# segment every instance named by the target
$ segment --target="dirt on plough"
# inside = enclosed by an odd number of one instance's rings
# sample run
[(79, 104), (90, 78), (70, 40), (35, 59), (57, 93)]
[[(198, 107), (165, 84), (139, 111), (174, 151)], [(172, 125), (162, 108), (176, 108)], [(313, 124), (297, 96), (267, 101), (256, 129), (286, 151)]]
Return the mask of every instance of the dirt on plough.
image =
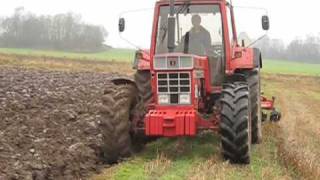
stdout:
[(0, 179), (80, 179), (88, 177), (93, 173), (96, 173), (104, 166), (101, 147), (103, 143), (101, 133), (103, 130), (100, 125), (102, 120), (99, 114), (100, 98), (103, 92), (104, 87), (108, 84), (110, 79), (115, 74), (80, 73), (43, 71), (37, 70), (28, 70), (20, 68), (8, 68), (0, 67)]

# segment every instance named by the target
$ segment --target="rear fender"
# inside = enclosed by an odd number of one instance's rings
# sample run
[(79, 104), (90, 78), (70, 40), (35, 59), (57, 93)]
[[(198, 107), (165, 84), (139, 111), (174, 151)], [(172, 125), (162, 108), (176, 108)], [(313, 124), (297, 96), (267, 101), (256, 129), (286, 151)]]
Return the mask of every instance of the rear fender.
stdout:
[(136, 83), (135, 82), (132, 78), (124, 76), (119, 76), (121, 77), (115, 77), (111, 79), (111, 82), (116, 85), (132, 85), (136, 87)]
[(150, 70), (150, 63), (151, 59), (149, 54), (147, 53), (150, 51), (143, 50), (139, 50), (137, 51), (136, 51), (134, 60), (133, 65), (133, 69), (138, 70)]
[(231, 61), (230, 65), (230, 69), (229, 74), (232, 74), (238, 70), (244, 70), (244, 69), (248, 70), (258, 68), (262, 68), (262, 62), (261, 53), (259, 49), (255, 48), (246, 48), (238, 47), (236, 48), (235, 49), (235, 56)]
[(247, 81), (246, 76), (242, 73), (234, 73), (233, 75), (229, 76), (226, 77), (226, 82), (245, 82)]

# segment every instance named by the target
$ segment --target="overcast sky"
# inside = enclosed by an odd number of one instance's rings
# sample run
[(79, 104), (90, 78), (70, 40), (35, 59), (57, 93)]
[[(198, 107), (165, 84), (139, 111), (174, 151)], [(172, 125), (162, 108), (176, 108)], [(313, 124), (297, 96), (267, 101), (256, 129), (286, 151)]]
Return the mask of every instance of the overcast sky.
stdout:
[[(150, 8), (150, 10), (131, 14), (126, 14), (129, 18), (127, 21), (129, 23), (127, 31), (131, 31), (126, 38), (138, 45), (145, 46), (146, 41), (149, 44), (151, 29), (153, 7), (156, 0), (9, 0), (4, 0), (0, 6), (0, 16), (7, 16), (13, 13), (13, 12), (16, 7), (23, 6), (27, 12), (29, 11), (39, 15), (42, 14), (52, 14), (69, 12), (73, 12), (82, 15), (84, 21), (94, 24), (103, 25), (109, 33), (109, 36), (105, 43), (118, 47), (130, 47), (126, 42), (119, 38), (119, 35), (117, 31), (117, 23), (119, 15), (123, 11), (146, 8)], [(316, 0), (292, 1), (294, 0), (233, 0), (234, 4), (241, 6), (248, 6), (263, 7), (267, 9), (271, 22), (271, 28), (269, 32), (269, 35), (274, 38), (280, 38), (287, 42), (288, 42), (296, 37), (304, 37), (305, 35), (312, 34), (314, 35), (320, 33), (320, 24), (318, 18), (320, 18), (320, 2)], [(261, 27), (261, 25), (242, 21), (238, 22), (242, 28), (254, 29), (254, 27)], [(136, 20), (130, 20), (130, 17)], [(131, 24), (135, 21), (135, 24)]]

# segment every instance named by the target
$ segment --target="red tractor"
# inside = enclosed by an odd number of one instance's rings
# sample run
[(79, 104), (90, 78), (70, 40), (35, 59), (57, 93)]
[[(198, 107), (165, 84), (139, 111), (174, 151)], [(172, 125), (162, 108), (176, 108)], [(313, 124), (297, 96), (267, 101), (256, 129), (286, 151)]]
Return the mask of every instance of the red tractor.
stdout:
[[(116, 78), (112, 80), (113, 84), (106, 88), (101, 111), (103, 115), (102, 125), (106, 130), (103, 135), (106, 145), (104, 149), (104, 155), (108, 163), (114, 163), (120, 158), (130, 156), (133, 147), (145, 143), (154, 138), (165, 137), (193, 137), (206, 129), (221, 134), (222, 151), (223, 157), (233, 163), (246, 164), (250, 163), (250, 154), (251, 144), (261, 143), (262, 137), (262, 103), (267, 110), (273, 108), (273, 102), (261, 96), (260, 70), (262, 66), (262, 58), (259, 49), (251, 48), (246, 48), (243, 41), (241, 47), (238, 42), (233, 6), (225, 0), (159, 0), (155, 5), (151, 47), (150, 51), (140, 50), (136, 52), (134, 67), (137, 70), (133, 81), (129, 78)], [(262, 16), (262, 29), (269, 30), (269, 20), (268, 16)], [(125, 28), (125, 19), (119, 18), (119, 31), (123, 32)]]

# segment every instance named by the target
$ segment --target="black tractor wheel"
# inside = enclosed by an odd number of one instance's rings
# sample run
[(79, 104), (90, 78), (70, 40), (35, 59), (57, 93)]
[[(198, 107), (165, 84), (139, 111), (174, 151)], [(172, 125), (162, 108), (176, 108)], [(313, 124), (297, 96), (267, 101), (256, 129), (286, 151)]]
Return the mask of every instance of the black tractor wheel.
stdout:
[(270, 121), (273, 122), (279, 122), (280, 121), (282, 116), (281, 112), (280, 112), (275, 109), (273, 109), (270, 115)]
[(101, 122), (103, 139), (104, 144), (103, 147), (103, 156), (108, 164), (115, 163), (121, 158), (129, 157), (132, 152), (132, 145), (130, 131), (130, 120), (131, 110), (135, 100), (136, 96), (136, 88), (131, 85), (109, 85), (105, 90), (102, 100), (101, 114), (102, 118)]
[(262, 142), (262, 120), (261, 101), (261, 96), (260, 69), (258, 68), (251, 71), (245, 72), (246, 79), (249, 86), (250, 96), (251, 107), (252, 127), (252, 143), (254, 144), (258, 144)]
[(243, 83), (231, 83), (224, 85), (221, 101), (222, 107), (221, 115), (220, 130), (222, 146), (222, 153), (225, 159), (233, 163), (244, 164), (250, 164), (251, 136), (251, 128), (250, 109), (249, 88), (247, 84)]
[[(151, 84), (151, 75), (150, 71), (144, 70), (138, 70), (135, 74), (134, 78), (138, 90), (137, 95), (138, 93), (138, 100), (136, 105), (134, 109), (134, 116), (142, 121), (147, 113), (148, 109), (148, 105), (153, 102), (153, 96)], [(158, 139), (156, 138), (146, 137), (145, 135), (140, 133), (141, 134), (135, 134), (132, 136), (136, 143), (136, 149), (142, 149), (145, 144), (152, 141)]]
[(149, 104), (152, 100), (152, 93), (151, 80), (151, 76), (150, 71), (146, 71), (140, 70), (136, 72), (134, 77), (136, 85), (138, 89), (138, 95), (140, 100), (145, 106)]

